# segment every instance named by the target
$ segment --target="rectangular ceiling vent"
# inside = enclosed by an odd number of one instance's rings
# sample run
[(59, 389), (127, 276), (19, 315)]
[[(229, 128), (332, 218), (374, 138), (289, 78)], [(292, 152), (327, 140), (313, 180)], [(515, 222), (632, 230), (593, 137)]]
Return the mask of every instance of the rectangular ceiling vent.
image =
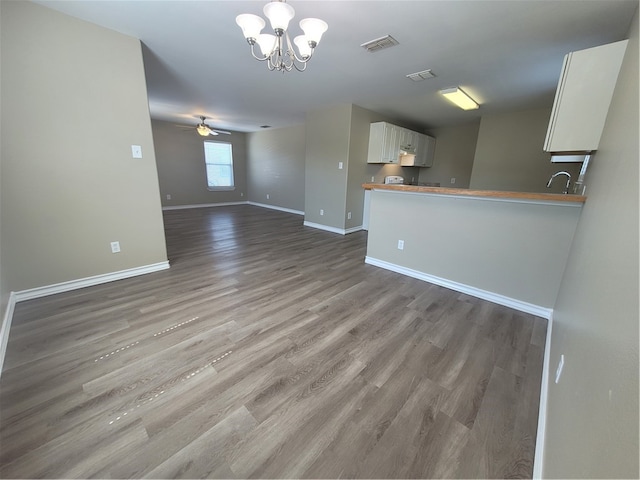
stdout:
[(421, 81), (426, 79), (433, 78), (436, 76), (432, 71), (431, 69), (421, 71), (406, 75), (406, 77), (415, 82)]
[(369, 52), (374, 52), (394, 46), (400, 44), (397, 40), (390, 35), (386, 35), (386, 36), (363, 43), (361, 47), (365, 48)]

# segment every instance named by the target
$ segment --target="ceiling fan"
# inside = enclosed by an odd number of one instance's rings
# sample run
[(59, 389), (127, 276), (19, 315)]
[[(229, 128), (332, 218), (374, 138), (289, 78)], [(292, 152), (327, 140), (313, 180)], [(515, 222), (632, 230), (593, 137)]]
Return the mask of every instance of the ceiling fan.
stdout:
[(203, 116), (199, 116), (201, 122), (196, 126), (196, 130), (199, 135), (204, 136), (224, 134), (231, 134), (231, 132), (222, 130), (214, 129), (205, 123), (207, 117)]

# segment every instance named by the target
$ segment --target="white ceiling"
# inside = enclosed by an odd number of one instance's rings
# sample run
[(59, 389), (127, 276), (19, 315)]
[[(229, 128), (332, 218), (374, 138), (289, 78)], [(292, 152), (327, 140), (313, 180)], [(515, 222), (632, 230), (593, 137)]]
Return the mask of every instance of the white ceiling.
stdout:
[[(288, 0), (297, 13), (290, 27), (292, 37), (300, 33), (297, 22), (304, 17), (319, 17), (330, 25), (305, 72), (280, 73), (268, 71), (266, 65), (253, 59), (234, 17), (241, 13), (261, 14), (266, 1), (217, 0), (203, 1), (98, 1), (94, 0), (60, 1), (41, 0), (37, 3), (140, 39), (143, 44), (151, 117), (181, 123), (195, 123), (194, 116), (203, 114), (213, 119), (207, 123), (218, 128), (247, 132), (259, 130), (261, 125), (285, 126), (303, 122), (307, 110), (338, 103), (352, 103), (423, 128), (465, 123), (489, 113), (551, 105), (565, 53), (624, 39), (639, 0), (384, 0)], [(438, 89), (460, 85), (482, 105), (478, 111), (463, 112), (437, 94)], [(371, 54), (360, 47), (361, 43), (389, 34), (396, 38), (400, 45)], [(437, 77), (414, 83), (404, 75), (431, 68)]]

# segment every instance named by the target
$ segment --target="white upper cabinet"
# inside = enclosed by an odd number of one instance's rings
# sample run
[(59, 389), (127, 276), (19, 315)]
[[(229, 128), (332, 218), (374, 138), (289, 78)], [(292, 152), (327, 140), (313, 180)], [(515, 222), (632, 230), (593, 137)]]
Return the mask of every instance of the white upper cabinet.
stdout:
[(404, 128), (398, 127), (400, 131), (399, 147), (401, 154), (412, 154), (416, 153), (418, 145), (418, 137), (420, 134), (411, 130)]
[(597, 150), (628, 40), (569, 53), (565, 57), (559, 83), (557, 89), (550, 121), (544, 147), (546, 152), (587, 152)]
[(435, 138), (430, 136), (421, 134), (420, 137), (418, 147), (418, 153), (416, 156), (417, 161), (416, 166), (425, 167), (430, 167), (433, 165), (434, 159), (436, 140)]
[(370, 125), (369, 147), (367, 161), (369, 163), (382, 163), (401, 164), (405, 166), (415, 166), (428, 167), (433, 164), (433, 156), (435, 148), (435, 138), (401, 127), (384, 122), (375, 122)]
[(416, 155), (409, 155), (401, 157), (401, 166), (430, 167), (433, 165), (436, 139), (430, 136), (416, 132), (417, 140)]
[(377, 122), (370, 125), (370, 132), (368, 154), (367, 163), (386, 163), (399, 164), (399, 127), (385, 122)]

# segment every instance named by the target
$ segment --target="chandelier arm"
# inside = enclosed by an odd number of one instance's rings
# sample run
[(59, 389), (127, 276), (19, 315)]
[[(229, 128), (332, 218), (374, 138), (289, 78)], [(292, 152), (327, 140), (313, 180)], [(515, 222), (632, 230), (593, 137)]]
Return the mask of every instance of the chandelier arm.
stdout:
[[(294, 67), (298, 71), (303, 72), (306, 68), (306, 63), (310, 57), (306, 58), (300, 58), (298, 57), (289, 37), (288, 32), (286, 33), (287, 47), (287, 54), (289, 58), (290, 62), (288, 65), (287, 71), (292, 71)], [(302, 67), (298, 66), (298, 63), (302, 64)]]
[(268, 56), (264, 56), (260, 57), (255, 54), (255, 50), (254, 45), (255, 47), (255, 41), (254, 43), (250, 43), (251, 49), (251, 54), (253, 57), (255, 59), (259, 61), (264, 61), (268, 60), (269, 57)]
[[(296, 61), (300, 63), (305, 64), (310, 60), (314, 52), (314, 48), (311, 48), (310, 56), (299, 58), (295, 50), (292, 45), (288, 32), (285, 32), (287, 41), (288, 53), (290, 57), (293, 65)], [(305, 70), (300, 70), (296, 65), (296, 70), (301, 71)]]
[(302, 67), (298, 67), (298, 65), (294, 63), (294, 66), (297, 71), (302, 72), (305, 70), (306, 70), (307, 65), (306, 61), (302, 63)]
[(282, 38), (286, 36), (288, 45), (288, 36), (286, 32), (282, 32), (278, 37), (277, 48), (274, 52), (275, 61), (273, 61), (278, 71), (287, 72), (291, 71), (292, 66), (291, 63), (287, 62), (287, 58), (291, 59), (290, 53), (288, 49), (285, 52), (285, 40)]
[(300, 58), (295, 54), (295, 50), (293, 53), (295, 58), (298, 62), (306, 64), (312, 57), (313, 53), (314, 50), (312, 48), (310, 55), (302, 58)]

